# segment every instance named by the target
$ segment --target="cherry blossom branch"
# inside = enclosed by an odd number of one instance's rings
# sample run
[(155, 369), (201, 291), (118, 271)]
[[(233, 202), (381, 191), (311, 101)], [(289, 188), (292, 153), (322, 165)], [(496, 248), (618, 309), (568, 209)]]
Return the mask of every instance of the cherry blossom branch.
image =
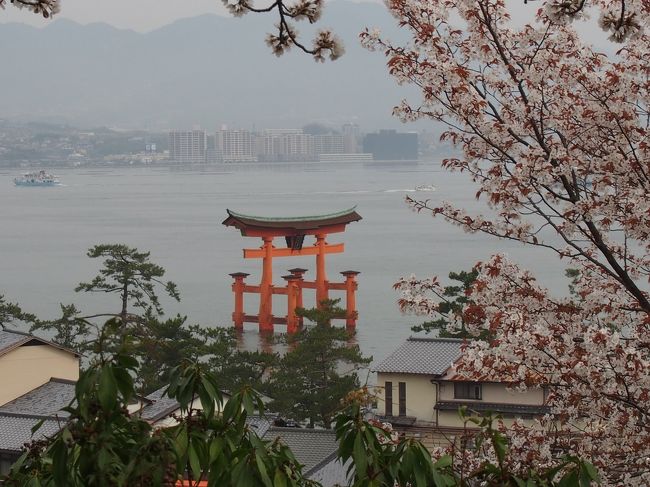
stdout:
[[(24, 8), (41, 15), (45, 18), (49, 18), (51, 17), (60, 11), (60, 0), (9, 0), (10, 4), (20, 9)], [(5, 9), (7, 2), (7, 0), (0, 0), (0, 8)]]
[(263, 7), (254, 7), (249, 0), (235, 0), (233, 4), (228, 0), (221, 0), (233, 16), (239, 17), (249, 12), (258, 13), (265, 13), (276, 11), (278, 16), (277, 32), (266, 36), (266, 42), (276, 56), (280, 56), (286, 52), (292, 47), (296, 47), (303, 52), (311, 55), (316, 61), (323, 62), (327, 56), (331, 60), (337, 60), (344, 52), (343, 43), (330, 30), (322, 30), (318, 31), (312, 42), (312, 47), (308, 47), (300, 41), (296, 29), (288, 19), (295, 21), (307, 20), (311, 24), (316, 23), (321, 17), (323, 5), (323, 0), (298, 0), (292, 4), (285, 0), (276, 0)]

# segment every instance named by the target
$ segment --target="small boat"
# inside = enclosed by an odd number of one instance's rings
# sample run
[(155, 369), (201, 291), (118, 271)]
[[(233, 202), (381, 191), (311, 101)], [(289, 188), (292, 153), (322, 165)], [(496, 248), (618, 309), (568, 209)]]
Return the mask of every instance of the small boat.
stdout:
[(422, 184), (415, 187), (415, 191), (430, 192), (436, 191), (436, 187), (433, 185)]
[(39, 170), (41, 171), (26, 173), (21, 176), (14, 179), (15, 186), (54, 186), (60, 184), (58, 180), (55, 176), (50, 174), (43, 170)]

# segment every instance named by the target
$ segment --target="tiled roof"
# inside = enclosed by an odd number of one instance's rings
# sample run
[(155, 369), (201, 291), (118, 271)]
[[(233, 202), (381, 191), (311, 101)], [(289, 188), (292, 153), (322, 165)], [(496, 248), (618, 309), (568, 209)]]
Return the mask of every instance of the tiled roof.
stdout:
[(50, 381), (5, 404), (0, 407), (0, 413), (18, 413), (31, 415), (52, 416), (67, 416), (68, 412), (62, 412), (61, 409), (69, 405), (73, 400), (75, 396), (75, 382), (63, 379), (53, 378)]
[(436, 338), (423, 338), (411, 337), (372, 370), (376, 372), (432, 375), (437, 376), (441, 375), (461, 356), (461, 348), (463, 341), (458, 339)]
[(303, 471), (308, 472), (335, 453), (338, 447), (334, 430), (323, 430), (296, 428), (292, 428), (270, 427), (264, 436), (264, 440), (274, 441), (277, 437), (287, 446), (291, 449), (298, 462), (304, 465)]
[(233, 226), (241, 230), (243, 235), (246, 235), (247, 230), (251, 228), (261, 228), (284, 229), (289, 236), (293, 232), (297, 232), (314, 230), (333, 225), (343, 225), (361, 220), (363, 218), (355, 211), (357, 206), (337, 212), (323, 215), (302, 216), (292, 217), (267, 217), (247, 215), (235, 212), (231, 210), (227, 209), (228, 216), (221, 224), (228, 226)]
[(145, 397), (152, 403), (145, 405), (140, 412), (141, 418), (147, 421), (155, 422), (169, 415), (180, 407), (179, 403), (175, 399), (171, 398), (164, 394), (168, 386), (164, 386)]
[(57, 344), (29, 334), (14, 330), (4, 329), (0, 331), (0, 356), (18, 347), (31, 342), (41, 345), (48, 345), (73, 354), (78, 355), (78, 353)]
[[(0, 413), (0, 451), (8, 451), (17, 452), (21, 450), (26, 443), (56, 434), (59, 430), (65, 426), (65, 420), (60, 421), (53, 418), (46, 418), (42, 416), (10, 413)], [(42, 426), (32, 435), (31, 430), (37, 423), (44, 419)]]
[(29, 341), (30, 338), (29, 335), (19, 332), (8, 330), (0, 330), (0, 355), (18, 346), (22, 343)]
[(272, 425), (272, 418), (265, 416), (260, 416), (256, 414), (248, 415), (246, 419), (246, 423), (252, 431), (254, 431), (260, 438), (264, 436)]
[(466, 406), (469, 411), (484, 412), (489, 411), (495, 413), (518, 415), (542, 415), (550, 412), (550, 407), (541, 405), (525, 405), (506, 403), (488, 403), (476, 401), (438, 401), (434, 409), (452, 411), (457, 411), (461, 406)]
[(350, 485), (350, 479), (347, 473), (350, 461), (345, 464), (341, 463), (337, 456), (337, 452), (335, 452), (308, 471), (304, 472), (305, 477), (316, 482), (323, 487), (331, 487), (346, 486)]

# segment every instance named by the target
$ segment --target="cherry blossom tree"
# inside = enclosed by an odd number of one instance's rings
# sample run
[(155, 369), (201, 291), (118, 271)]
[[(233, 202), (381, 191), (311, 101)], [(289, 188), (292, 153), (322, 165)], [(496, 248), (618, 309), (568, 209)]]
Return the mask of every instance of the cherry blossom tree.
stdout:
[[(650, 485), (650, 130), (650, 39), (646, 30), (650, 21), (650, 1), (550, 0), (537, 6), (534, 20), (522, 27), (513, 27), (505, 0), (389, 0), (388, 7), (413, 38), (407, 45), (393, 45), (375, 31), (364, 31), (361, 41), (369, 48), (385, 52), (389, 71), (399, 83), (416, 85), (423, 95), (417, 104), (404, 101), (394, 111), (405, 121), (428, 119), (447, 124), (442, 137), (460, 149), (461, 156), (443, 160), (445, 169), (467, 173), (479, 189), (475, 196), (487, 204), (486, 214), (472, 214), (447, 202), (437, 203), (407, 198), (413, 209), (442, 217), (468, 231), (517, 241), (555, 254), (575, 270), (575, 296), (555, 295), (539, 283), (532, 274), (501, 254), (477, 265), (478, 275), (469, 292), (471, 298), (460, 316), (469, 331), (490, 336), (490, 341), (469, 341), (457, 372), (469, 379), (509, 380), (514, 388), (545, 387), (551, 412), (533, 428), (517, 423), (509, 432), (523, 470), (532, 462), (551, 465), (561, 451), (592, 460), (603, 473), (606, 485)], [(426, 315), (440, 312), (439, 296), (444, 290), (438, 280), (410, 277), (397, 282), (402, 310)], [(596, 15), (602, 28), (618, 46), (616, 54), (608, 56), (582, 40), (572, 21)]]

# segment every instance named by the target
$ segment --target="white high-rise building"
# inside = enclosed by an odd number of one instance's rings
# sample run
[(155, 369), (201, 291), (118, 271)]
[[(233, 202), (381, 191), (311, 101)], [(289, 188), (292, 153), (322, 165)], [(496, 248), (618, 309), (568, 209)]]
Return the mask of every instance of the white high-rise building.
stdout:
[(343, 141), (344, 147), (343, 149), (345, 153), (351, 154), (360, 152), (361, 141), (360, 130), (357, 124), (348, 123), (342, 126)]
[(170, 159), (178, 163), (185, 164), (189, 164), (202, 163), (206, 162), (206, 135), (204, 131), (199, 129), (188, 131), (169, 131), (169, 145)]
[(247, 130), (233, 130), (225, 129), (217, 132), (216, 137), (217, 149), (221, 158), (225, 162), (246, 162), (257, 161), (253, 151), (253, 142), (251, 133)]
[(305, 161), (314, 160), (314, 149), (312, 136), (303, 133), (301, 129), (268, 129), (256, 137), (255, 149), (259, 159), (270, 161)]

